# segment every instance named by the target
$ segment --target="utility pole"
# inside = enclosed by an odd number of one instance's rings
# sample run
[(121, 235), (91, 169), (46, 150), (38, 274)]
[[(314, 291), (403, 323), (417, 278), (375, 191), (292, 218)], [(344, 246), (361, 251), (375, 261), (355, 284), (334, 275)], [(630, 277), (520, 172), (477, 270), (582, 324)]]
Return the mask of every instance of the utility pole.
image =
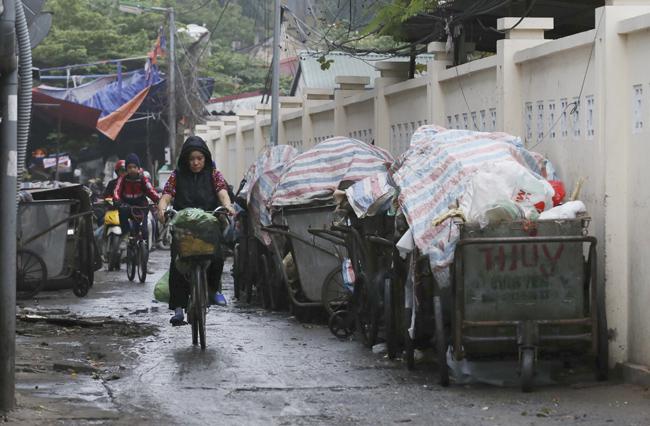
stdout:
[(168, 107), (168, 124), (167, 122), (169, 152), (170, 156), (170, 162), (173, 166), (176, 147), (176, 92), (175, 88), (176, 72), (175, 39), (175, 12), (173, 7), (164, 8), (166, 7), (145, 6), (135, 3), (118, 0), (118, 9), (124, 13), (139, 14), (148, 11), (161, 12), (167, 14), (169, 30), (168, 53), (167, 87)]
[(168, 111), (168, 140), (170, 156), (170, 162), (173, 167), (175, 158), (176, 144), (176, 100), (175, 79), (176, 69), (175, 46), (175, 16), (174, 7), (168, 8), (169, 28), (169, 51), (168, 55), (169, 59), (168, 66), (168, 80), (167, 84), (168, 88), (168, 100), (169, 104)]
[(0, 1), (5, 6), (0, 18), (0, 77), (0, 98), (2, 114), (2, 121), (0, 125), (0, 139), (2, 143), (0, 151), (0, 204), (2, 208), (0, 221), (3, 231), (0, 236), (0, 307), (0, 412), (6, 412), (14, 408), (15, 400), (15, 314), (16, 280), (16, 196), (17, 174), (17, 127), (18, 105), (18, 71), (15, 48), (16, 36), (15, 28), (16, 10), (16, 2), (12, 0)]
[(278, 146), (279, 104), (280, 55), (281, 20), (281, 0), (275, 0), (274, 9), (274, 25), (273, 48), (272, 85), (272, 102), (271, 125), (271, 146)]

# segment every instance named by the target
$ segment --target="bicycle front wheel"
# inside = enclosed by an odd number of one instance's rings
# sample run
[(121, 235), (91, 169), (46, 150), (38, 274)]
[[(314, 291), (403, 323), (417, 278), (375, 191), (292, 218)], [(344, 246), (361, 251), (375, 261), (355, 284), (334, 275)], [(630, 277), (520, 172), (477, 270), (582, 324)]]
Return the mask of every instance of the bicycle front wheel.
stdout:
[(144, 283), (146, 279), (147, 274), (148, 254), (149, 256), (147, 244), (143, 241), (138, 241), (137, 252), (138, 276), (140, 283)]
[(195, 265), (192, 275), (192, 285), (191, 296), (192, 316), (191, 320), (193, 340), (194, 345), (200, 343), (201, 349), (206, 349), (206, 334), (205, 329), (207, 305), (207, 287), (206, 270), (199, 265)]
[(127, 277), (129, 281), (133, 281), (136, 274), (137, 252), (136, 246), (133, 241), (129, 241), (127, 244), (126, 269)]

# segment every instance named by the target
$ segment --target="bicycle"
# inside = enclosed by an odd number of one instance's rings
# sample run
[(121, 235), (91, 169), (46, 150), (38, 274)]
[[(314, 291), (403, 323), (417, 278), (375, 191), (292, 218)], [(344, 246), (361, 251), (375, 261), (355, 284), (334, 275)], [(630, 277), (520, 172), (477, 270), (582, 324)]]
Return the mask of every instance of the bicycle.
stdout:
[(126, 265), (126, 270), (128, 281), (133, 281), (135, 277), (137, 268), (138, 278), (140, 283), (144, 283), (147, 275), (147, 266), (149, 254), (148, 244), (144, 237), (142, 228), (148, 225), (144, 221), (146, 215), (138, 212), (145, 210), (149, 212), (150, 206), (130, 206), (131, 217), (137, 218), (137, 221), (129, 217), (129, 224), (130, 230), (127, 244)]
[[(190, 293), (186, 310), (188, 323), (191, 325), (192, 333), (192, 345), (200, 344), (202, 350), (206, 348), (206, 336), (205, 332), (206, 316), (208, 304), (208, 284), (207, 272), (214, 258), (214, 250), (212, 253), (202, 252), (195, 252), (184, 256), (179, 249), (179, 255), (185, 261), (189, 262), (189, 268)], [(223, 207), (219, 207), (210, 213), (214, 215), (222, 215), (230, 223), (229, 212)], [(167, 220), (179, 213), (173, 209), (169, 209), (166, 214)], [(174, 233), (173, 226), (170, 226), (173, 235), (175, 235), (173, 244), (179, 244), (178, 239), (183, 238)]]

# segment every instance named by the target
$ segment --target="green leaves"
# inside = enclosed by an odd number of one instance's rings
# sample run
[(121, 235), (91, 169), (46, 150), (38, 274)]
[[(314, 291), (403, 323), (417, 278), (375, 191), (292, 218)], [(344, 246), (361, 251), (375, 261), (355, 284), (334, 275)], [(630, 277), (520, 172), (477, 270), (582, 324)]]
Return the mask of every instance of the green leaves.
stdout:
[(438, 6), (438, 0), (393, 0), (392, 3), (382, 8), (379, 12), (366, 28), (367, 33), (378, 31), (382, 35), (389, 35), (399, 39), (404, 39), (405, 35), (402, 29), (404, 22), (417, 14), (431, 11)]
[(321, 70), (328, 70), (333, 62), (335, 61), (331, 59), (327, 59), (325, 55), (321, 55), (317, 60), (319, 62)]

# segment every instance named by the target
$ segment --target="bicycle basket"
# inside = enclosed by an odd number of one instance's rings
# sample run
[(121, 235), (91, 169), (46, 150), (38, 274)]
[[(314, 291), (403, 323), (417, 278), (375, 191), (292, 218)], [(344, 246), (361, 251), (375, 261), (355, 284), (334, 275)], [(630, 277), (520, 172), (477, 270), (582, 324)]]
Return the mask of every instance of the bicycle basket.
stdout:
[(204, 235), (195, 235), (193, 232), (183, 228), (174, 228), (174, 243), (180, 258), (184, 258), (198, 256), (211, 256), (216, 254), (217, 250), (217, 241), (206, 241)]
[(217, 254), (220, 238), (220, 229), (218, 220), (214, 216), (199, 209), (184, 209), (176, 215), (171, 224), (173, 229), (174, 243), (176, 250), (181, 258), (197, 256), (207, 256)]

